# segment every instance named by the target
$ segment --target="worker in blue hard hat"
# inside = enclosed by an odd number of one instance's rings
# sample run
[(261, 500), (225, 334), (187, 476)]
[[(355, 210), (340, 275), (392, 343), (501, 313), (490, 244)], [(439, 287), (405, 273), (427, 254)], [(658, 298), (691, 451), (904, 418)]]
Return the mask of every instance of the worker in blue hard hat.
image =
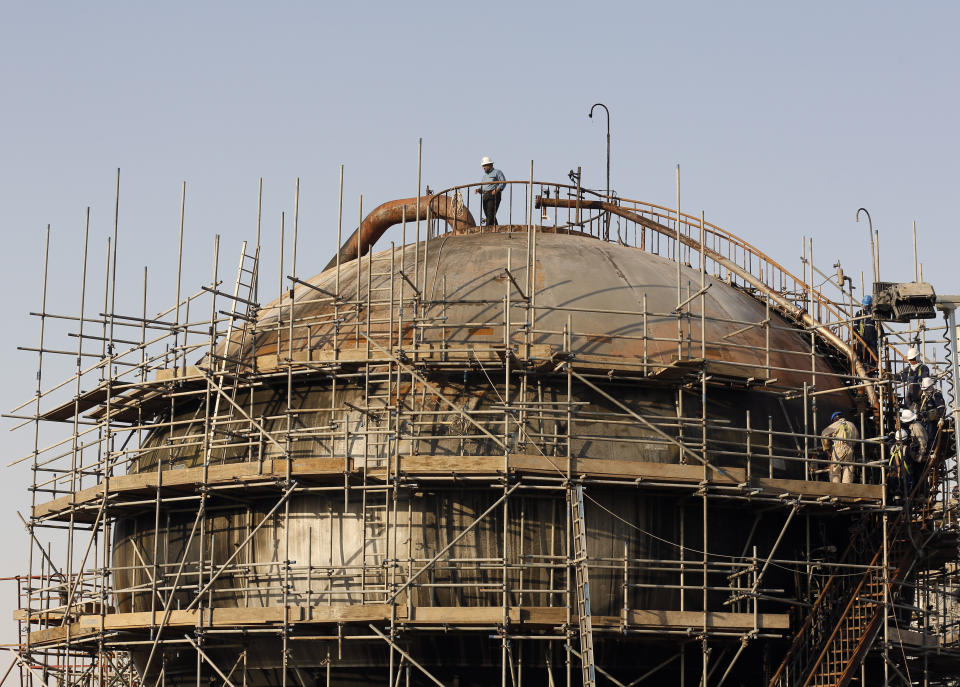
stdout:
[(854, 450), (855, 446), (854, 441), (859, 440), (859, 432), (853, 423), (844, 417), (843, 411), (836, 411), (831, 416), (831, 424), (826, 427), (821, 434), (822, 449), (829, 457), (830, 462), (829, 469), (830, 481), (834, 483), (853, 483), (854, 475), (854, 469), (852, 462), (855, 456)]
[(483, 212), (486, 226), (494, 226), (498, 224), (496, 214), (502, 199), (502, 193), (506, 186), (503, 172), (495, 168), (492, 159), (486, 156), (481, 159), (481, 165), (484, 172), (481, 179), (481, 186), (474, 192), (481, 195)]
[(853, 325), (855, 336), (853, 337), (854, 349), (864, 368), (870, 371), (877, 369), (879, 364), (879, 339), (881, 334), (880, 325), (875, 319), (873, 311), (873, 298), (869, 294), (864, 296), (861, 302), (861, 309), (856, 312)]

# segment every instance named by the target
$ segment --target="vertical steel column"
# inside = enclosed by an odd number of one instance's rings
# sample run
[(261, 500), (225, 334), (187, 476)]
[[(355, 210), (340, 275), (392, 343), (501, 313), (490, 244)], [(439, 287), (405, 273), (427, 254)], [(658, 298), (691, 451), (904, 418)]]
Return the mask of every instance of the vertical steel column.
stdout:
[(643, 372), (645, 376), (649, 374), (648, 359), (648, 318), (647, 293), (645, 290), (642, 295), (642, 304), (643, 308), (642, 325), (643, 330), (642, 334), (643, 338)]
[[(113, 230), (112, 244), (112, 268), (109, 272), (110, 276), (110, 304), (107, 319), (109, 323), (109, 332), (106, 337), (105, 360), (104, 364), (107, 383), (106, 411), (103, 422), (104, 454), (104, 464), (102, 522), (103, 534), (101, 588), (101, 614), (106, 615), (107, 593), (109, 575), (108, 566), (110, 559), (111, 542), (107, 503), (111, 477), (113, 472), (112, 455), (115, 444), (111, 421), (113, 416), (112, 407), (115, 381), (114, 346), (115, 302), (118, 247), (119, 213), (120, 171), (118, 167), (116, 178)], [(95, 541), (96, 530), (90, 536)]]
[(805, 380), (803, 383), (803, 440), (804, 474), (804, 480), (810, 480), (810, 452), (809, 448), (810, 438), (809, 399), (809, 385)]
[[(299, 202), (300, 188), (300, 180), (297, 176), (295, 183), (294, 212), (293, 243), (292, 247), (291, 270), (292, 277), (297, 277), (297, 255), (298, 233)], [(291, 284), (291, 292), (293, 287)]]
[[(702, 525), (703, 535), (702, 544), (703, 548), (702, 593), (702, 602), (703, 620), (701, 645), (702, 653), (702, 670), (701, 685), (706, 687), (708, 683), (709, 661), (708, 626), (708, 503), (707, 484), (709, 473), (709, 469), (705, 463), (703, 468), (704, 472), (704, 485), (702, 491)], [(704, 442), (703, 454), (706, 459), (706, 447)], [(701, 375), (705, 380), (705, 372)]]
[[(572, 631), (572, 603), (573, 571), (570, 563), (571, 555), (572, 533), (571, 510), (569, 502), (569, 486), (567, 487), (565, 499), (568, 505), (565, 509), (566, 580), (565, 655), (565, 667), (566, 687), (572, 687), (573, 676), (572, 671), (572, 649), (571, 645)], [(572, 466), (573, 415), (572, 410), (572, 363), (571, 359), (573, 334), (572, 321), (572, 314), (568, 313), (566, 330), (567, 348), (568, 355), (565, 366), (567, 381), (567, 396), (566, 431), (567, 435), (566, 448), (566, 484), (570, 485), (573, 473)]]
[(111, 297), (109, 313), (110, 331), (109, 337), (110, 353), (112, 354), (114, 327), (115, 299), (116, 287), (117, 259), (118, 237), (119, 211), (120, 171), (118, 167), (116, 177), (116, 183), (112, 248), (113, 246), (113, 254), (112, 258), (113, 268), (111, 278)]
[(582, 230), (580, 226), (581, 218), (581, 179), (582, 169), (578, 165), (576, 177), (577, 182), (576, 185), (576, 209), (575, 220), (578, 227)]
[[(206, 541), (206, 522), (205, 507), (208, 495), (209, 470), (213, 444), (215, 440), (216, 409), (211, 417), (211, 400), (212, 387), (216, 376), (214, 357), (217, 333), (217, 313), (216, 304), (218, 284), (219, 243), (220, 235), (216, 234), (214, 244), (214, 254), (212, 280), (210, 330), (208, 349), (211, 370), (207, 383), (205, 398), (204, 449), (199, 511), (200, 515), (198, 549), (197, 597), (198, 607), (198, 627), (201, 631), (197, 637), (197, 646), (201, 647), (203, 643), (202, 629), (204, 625), (204, 611), (202, 593), (204, 586), (204, 572), (206, 565), (204, 553)], [(196, 653), (196, 687), (201, 686), (201, 655), (199, 647)], [(188, 546), (182, 552), (185, 559), (188, 555)], [(219, 406), (219, 396), (215, 407)], [(241, 267), (243, 251), (241, 251)], [(283, 278), (281, 269), (280, 280)], [(282, 280), (280, 285), (282, 294)]]
[[(359, 349), (360, 331), (360, 309), (361, 305), (360, 298), (362, 265), (361, 244), (361, 233), (358, 229), (357, 234), (357, 256), (354, 262), (356, 277), (355, 281), (354, 308), (355, 329), (354, 344), (354, 349)], [(358, 228), (362, 225), (363, 219), (363, 195), (360, 193), (358, 203)]]
[[(509, 530), (508, 526), (509, 508), (507, 476), (509, 472), (510, 435), (511, 369), (510, 331), (511, 325), (511, 280), (504, 280), (505, 287), (504, 312), (504, 408), (503, 425), (504, 429), (503, 444), (504, 493), (503, 500), (501, 591), (501, 687), (506, 687), (507, 682), (508, 664), (509, 599), (508, 592), (508, 542)], [(529, 283), (531, 248), (530, 239), (530, 228), (528, 224), (526, 265), (527, 279), (527, 322), (529, 322)], [(510, 274), (512, 257), (510, 248), (507, 248), (507, 273)]]
[[(430, 204), (428, 200), (426, 222), (424, 236), (424, 247), (422, 263), (422, 277), (420, 289), (421, 294), (425, 296), (427, 283), (427, 273), (428, 253), (431, 235), (430, 218)], [(420, 205), (420, 165), (421, 161), (420, 154), (420, 149), (418, 149), (418, 181), (417, 204), (417, 213), (416, 218), (418, 225), (418, 241), (419, 239)], [(426, 309), (425, 303), (422, 307)]]
[(879, 281), (880, 259), (880, 249), (879, 230), (874, 230), (874, 235), (876, 247), (875, 264), (875, 281)]
[[(259, 263), (261, 244), (262, 197), (262, 176), (258, 181), (257, 217), (256, 226), (256, 235), (255, 254), (257, 257), (257, 268), (259, 267)], [(253, 282), (253, 301), (259, 304), (259, 268)], [(338, 246), (340, 245), (338, 236)]]
[[(532, 214), (534, 199), (533, 191), (534, 171), (534, 161), (531, 160), (528, 192), (527, 199), (527, 223), (531, 246), (529, 277), (529, 286), (527, 294), (528, 300), (527, 335), (526, 339), (528, 344), (535, 344), (536, 308), (536, 273), (537, 251), (537, 233), (532, 223)], [(529, 357), (529, 347), (527, 353)]]
[[(333, 348), (335, 356), (339, 350), (340, 314), (341, 292), (341, 264), (340, 251), (337, 249), (335, 280), (335, 296), (333, 304), (334, 311), (333, 334)], [(344, 167), (341, 163), (339, 167), (338, 198), (337, 205), (337, 246), (342, 246), (342, 224), (343, 190)], [(333, 398), (335, 390), (336, 380), (332, 382), (333, 387), (331, 394), (331, 404), (333, 404)], [(334, 450), (331, 442), (331, 453)]]
[[(706, 297), (705, 270), (705, 213), (701, 210), (700, 225), (700, 284), (701, 318), (701, 357), (706, 364), (706, 343), (705, 320)], [(706, 409), (704, 405), (703, 411), (705, 423)]]
[[(78, 327), (76, 368), (75, 373), (76, 380), (71, 442), (71, 462), (70, 493), (76, 493), (78, 486), (77, 471), (80, 467), (79, 486), (82, 486), (82, 450), (79, 440), (79, 425), (80, 415), (79, 398), (82, 392), (81, 388), (83, 369), (82, 361), (83, 353), (85, 298), (90, 216), (90, 207), (86, 208), (83, 244), (82, 271), (80, 289), (80, 315)], [(74, 554), (73, 543), (75, 531), (75, 509), (71, 508), (68, 526), (67, 546), (66, 576), (68, 585), (72, 579)], [(44, 271), (44, 302), (45, 302), (47, 266), (45, 262)], [(41, 312), (41, 328), (46, 311), (44, 303)], [(42, 356), (43, 342), (43, 334), (41, 333), (40, 350)]]
[(676, 231), (674, 251), (674, 256), (676, 263), (676, 286), (677, 318), (677, 355), (678, 361), (683, 358), (682, 349), (682, 326), (683, 314), (681, 306), (682, 300), (681, 249), (681, 220), (680, 197), (680, 165), (676, 164), (676, 223), (675, 227)]
[[(28, 526), (28, 531), (30, 535), (30, 543), (28, 553), (28, 575), (26, 584), (27, 596), (26, 610), (28, 619), (32, 610), (33, 550), (35, 538), (35, 523), (33, 515), (36, 505), (37, 485), (37, 477), (39, 465), (39, 434), (41, 409), (42, 385), (43, 355), (45, 335), (50, 233), (50, 225), (47, 224), (44, 242), (44, 261), (41, 294), (40, 331), (36, 381), (33, 442), (31, 475), (32, 487), (30, 491), (31, 515)], [(28, 620), (26, 650), (30, 651), (30, 624)], [(43, 560), (41, 557), (41, 570)]]
[[(175, 311), (173, 335), (173, 359), (171, 367), (177, 369), (178, 341), (180, 318), (180, 308), (182, 273), (183, 238), (184, 230), (185, 208), (185, 193), (186, 183), (184, 180), (181, 185), (181, 193), (180, 214), (178, 240), (176, 290)], [(185, 375), (186, 361), (186, 349), (184, 353), (183, 369)], [(186, 332), (184, 332), (184, 347), (186, 344)]]
[[(417, 158), (417, 179), (415, 229), (415, 243), (414, 276), (415, 288), (422, 294), (424, 286), (420, 286), (418, 276), (419, 272), (418, 268), (420, 260), (420, 205), (422, 178), (422, 137), (418, 139)], [(414, 318), (416, 315), (416, 308), (414, 311)]]

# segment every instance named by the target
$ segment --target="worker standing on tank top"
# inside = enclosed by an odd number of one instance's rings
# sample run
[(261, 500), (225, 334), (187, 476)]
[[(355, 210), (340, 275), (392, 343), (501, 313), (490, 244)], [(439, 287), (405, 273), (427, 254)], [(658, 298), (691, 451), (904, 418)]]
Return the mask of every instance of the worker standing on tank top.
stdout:
[(483, 157), (481, 163), (484, 173), (481, 179), (481, 185), (475, 192), (481, 195), (483, 212), (485, 217), (485, 225), (490, 226), (497, 226), (496, 214), (502, 199), (502, 193), (506, 185), (504, 174), (493, 166), (493, 161), (488, 157)]

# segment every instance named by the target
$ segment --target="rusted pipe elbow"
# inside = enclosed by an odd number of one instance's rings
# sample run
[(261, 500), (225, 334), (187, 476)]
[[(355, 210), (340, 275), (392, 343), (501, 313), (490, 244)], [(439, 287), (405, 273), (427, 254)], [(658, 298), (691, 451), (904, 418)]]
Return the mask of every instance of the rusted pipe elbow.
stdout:
[(335, 267), (339, 259), (341, 265), (367, 254), (379, 238), (391, 227), (402, 222), (405, 217), (407, 221), (416, 221), (431, 218), (443, 219), (450, 229), (454, 231), (476, 226), (476, 222), (458, 194), (453, 197), (445, 195), (429, 195), (419, 197), (419, 217), (417, 197), (389, 201), (378, 206), (365, 217), (360, 226), (340, 247), (338, 255), (331, 260), (324, 269)]

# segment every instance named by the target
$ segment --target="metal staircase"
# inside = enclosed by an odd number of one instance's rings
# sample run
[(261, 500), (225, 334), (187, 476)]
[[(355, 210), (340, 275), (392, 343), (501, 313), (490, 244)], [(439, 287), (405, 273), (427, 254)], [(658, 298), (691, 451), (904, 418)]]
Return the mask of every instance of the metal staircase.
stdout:
[[(950, 442), (941, 441), (942, 431), (929, 454), (906, 507), (889, 523), (886, 543), (888, 574), (884, 580), (884, 548), (882, 538), (871, 537), (869, 532), (879, 530), (875, 515), (863, 518), (842, 560), (848, 562), (867, 563), (869, 567), (862, 575), (836, 574), (830, 577), (794, 638), (791, 646), (769, 683), (769, 687), (845, 687), (854, 676), (883, 626), (888, 607), (896, 600), (900, 586), (911, 572), (921, 553), (916, 543), (919, 533), (931, 523), (916, 514), (930, 512), (930, 502), (936, 499), (942, 463), (941, 448)], [(856, 554), (865, 550), (863, 557)]]
[(596, 687), (596, 671), (594, 657), (591, 606), (587, 560), (586, 534), (582, 485), (576, 485), (570, 493), (571, 499), (572, 531), (574, 554), (574, 565), (576, 580), (576, 610), (579, 623), (580, 649), (583, 683), (583, 687)]

